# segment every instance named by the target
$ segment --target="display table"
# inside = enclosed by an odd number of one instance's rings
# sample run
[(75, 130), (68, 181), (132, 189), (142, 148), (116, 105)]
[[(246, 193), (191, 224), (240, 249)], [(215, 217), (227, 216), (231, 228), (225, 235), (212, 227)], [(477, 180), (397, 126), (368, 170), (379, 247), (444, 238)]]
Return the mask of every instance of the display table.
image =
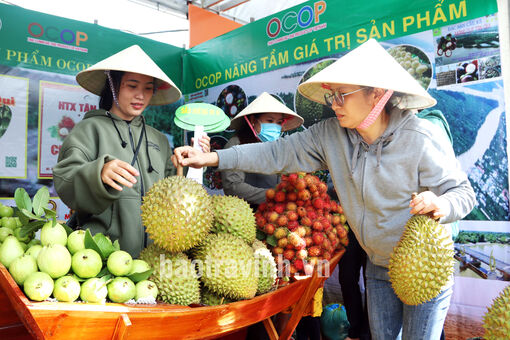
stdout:
[[(190, 307), (160, 303), (153, 305), (105, 303), (106, 304), (50, 302), (35, 302), (28, 300), (10, 275), (5, 267), (0, 264), (0, 338), (37, 339), (85, 339), (89, 340), (112, 339), (215, 339), (263, 320), (270, 339), (289, 339), (316, 291), (328, 277), (318, 275), (318, 270), (314, 271), (313, 275), (290, 283), (273, 291), (251, 299), (218, 306), (204, 306)], [(292, 315), (280, 335), (269, 317), (292, 307)], [(340, 251), (330, 262), (331, 273), (344, 251)]]

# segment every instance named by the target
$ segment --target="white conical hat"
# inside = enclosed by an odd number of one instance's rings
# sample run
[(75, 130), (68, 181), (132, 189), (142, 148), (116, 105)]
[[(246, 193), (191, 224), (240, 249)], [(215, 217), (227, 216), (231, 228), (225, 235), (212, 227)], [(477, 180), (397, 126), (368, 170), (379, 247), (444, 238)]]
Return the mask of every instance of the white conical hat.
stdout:
[(298, 90), (302, 95), (311, 100), (325, 105), (324, 94), (331, 92), (322, 86), (324, 84), (349, 84), (379, 88), (388, 89), (405, 94), (398, 107), (412, 109), (420, 109), (434, 106), (437, 102), (376, 40), (371, 39), (348, 53), (298, 86)]
[(77, 82), (85, 89), (99, 96), (105, 85), (107, 78), (104, 70), (113, 70), (143, 74), (152, 77), (156, 79), (156, 91), (150, 102), (151, 105), (161, 105), (173, 103), (181, 97), (181, 92), (173, 82), (145, 52), (137, 45), (133, 45), (97, 63), (85, 70), (80, 72), (76, 76)]
[(244, 119), (239, 119), (245, 116), (262, 113), (282, 113), (288, 118), (282, 126), (282, 131), (286, 131), (294, 129), (303, 124), (303, 118), (298, 115), (267, 92), (263, 92), (252, 102), (231, 120), (230, 128), (235, 129), (239, 129), (241, 126)]

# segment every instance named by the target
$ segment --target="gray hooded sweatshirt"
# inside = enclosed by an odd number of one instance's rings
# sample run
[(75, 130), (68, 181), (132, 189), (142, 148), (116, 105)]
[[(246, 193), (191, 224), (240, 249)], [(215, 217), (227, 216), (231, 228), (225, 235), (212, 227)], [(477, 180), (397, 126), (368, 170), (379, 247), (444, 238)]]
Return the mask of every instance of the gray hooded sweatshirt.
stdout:
[(475, 195), (465, 173), (461, 170), (449, 140), (432, 123), (416, 117), (413, 111), (394, 108), (390, 113), (390, 122), (382, 136), (369, 145), (361, 137), (356, 130), (342, 128), (335, 117), (319, 122), (305, 131), (296, 133), (274, 142), (241, 145), (217, 151), (219, 158), (219, 170), (230, 169), (268, 174), (275, 173), (311, 172), (323, 169), (328, 169), (348, 223), (373, 264), (388, 267), (390, 254), (400, 237), (407, 220), (411, 217), (409, 203), (413, 192), (431, 191), (449, 202), (449, 210), (440, 223), (450, 223), (466, 216), (474, 207)]

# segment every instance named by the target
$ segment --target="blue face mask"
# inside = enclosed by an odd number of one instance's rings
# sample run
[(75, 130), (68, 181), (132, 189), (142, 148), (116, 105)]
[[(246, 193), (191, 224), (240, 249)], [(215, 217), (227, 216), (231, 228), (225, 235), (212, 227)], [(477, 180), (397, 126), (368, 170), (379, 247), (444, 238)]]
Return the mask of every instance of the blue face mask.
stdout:
[(281, 126), (277, 124), (273, 123), (261, 123), (261, 130), (259, 134), (257, 135), (262, 142), (265, 142), (277, 140), (280, 137), (281, 133)]

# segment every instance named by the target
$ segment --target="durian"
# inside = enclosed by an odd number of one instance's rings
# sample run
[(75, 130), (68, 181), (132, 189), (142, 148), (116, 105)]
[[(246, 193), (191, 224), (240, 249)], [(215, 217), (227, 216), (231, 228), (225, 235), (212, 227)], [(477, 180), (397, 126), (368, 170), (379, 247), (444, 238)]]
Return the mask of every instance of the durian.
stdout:
[(204, 287), (201, 291), (201, 303), (205, 305), (212, 306), (226, 304), (236, 301), (216, 294), (208, 289)]
[(253, 211), (248, 203), (243, 199), (233, 196), (226, 196), (218, 195), (212, 197), (214, 214), (214, 225), (212, 231), (215, 233), (229, 233), (242, 238), (246, 243), (251, 245), (255, 239), (256, 235), (256, 225)]
[(213, 214), (211, 206), (211, 198), (202, 186), (193, 180), (180, 176), (171, 176), (156, 182), (143, 198), (142, 211), (142, 220), (151, 239), (159, 246), (171, 252), (178, 252), (187, 250), (199, 244), (206, 237), (212, 226), (213, 220)]
[(196, 255), (195, 260), (199, 260), (199, 275), (204, 286), (216, 294), (222, 296), (237, 300), (240, 299), (249, 299), (254, 297), (257, 291), (258, 277), (253, 249), (242, 239), (233, 235), (221, 233), (209, 235), (202, 245), (195, 250)]
[(441, 224), (425, 215), (413, 215), (405, 225), (403, 234), (394, 248), (389, 261), (389, 276), (393, 289), (402, 302), (409, 305), (418, 305), (436, 297), (452, 277), (454, 269), (454, 258), (453, 241), (449, 232)]
[(503, 290), (497, 298), (495, 298), (492, 304), (488, 309), (484, 317), (484, 322), (483, 326), (485, 329), (484, 339), (489, 340), (510, 339), (510, 285)]
[(274, 258), (269, 250), (264, 243), (256, 239), (252, 245), (254, 251), (254, 255), (256, 260), (259, 273), (259, 279), (258, 283), (257, 294), (263, 294), (271, 290), (275, 282), (277, 275), (277, 271), (276, 264)]
[(157, 299), (172, 304), (187, 305), (200, 302), (200, 283), (193, 263), (184, 253), (171, 253), (159, 247), (155, 244), (151, 244), (141, 252), (139, 258), (148, 263), (154, 270), (149, 280), (155, 283), (159, 291)]

